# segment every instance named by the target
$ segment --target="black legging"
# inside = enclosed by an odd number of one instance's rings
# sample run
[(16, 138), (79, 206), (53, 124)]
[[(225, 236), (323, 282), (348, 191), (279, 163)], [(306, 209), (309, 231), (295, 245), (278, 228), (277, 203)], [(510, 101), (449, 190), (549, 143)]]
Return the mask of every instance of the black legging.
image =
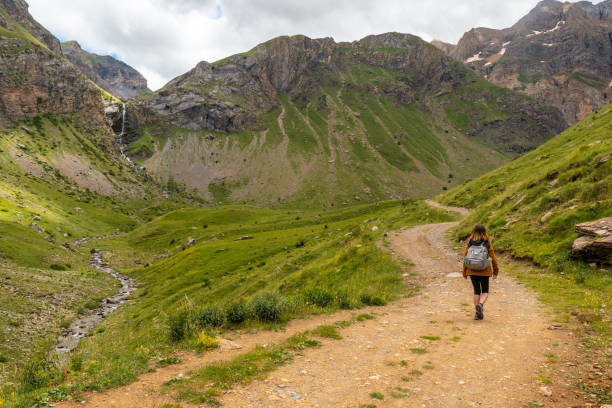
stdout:
[(489, 291), (489, 276), (480, 276), (470, 275), (470, 278), (474, 288), (474, 295), (479, 295), (482, 293), (488, 293)]

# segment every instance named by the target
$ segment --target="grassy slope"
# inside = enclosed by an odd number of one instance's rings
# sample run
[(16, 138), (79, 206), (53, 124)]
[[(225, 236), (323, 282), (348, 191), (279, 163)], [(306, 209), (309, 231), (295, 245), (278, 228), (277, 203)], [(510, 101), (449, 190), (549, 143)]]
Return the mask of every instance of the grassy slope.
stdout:
[[(543, 299), (565, 312), (578, 310), (582, 319), (588, 322), (587, 330), (594, 330), (596, 342), (603, 344), (611, 339), (610, 318), (608, 313), (612, 290), (612, 272), (609, 268), (595, 269), (570, 257), (571, 244), (579, 235), (573, 231), (575, 224), (612, 215), (612, 161), (599, 162), (612, 153), (612, 104), (608, 104), (598, 111), (538, 148), (502, 167), (437, 197), (443, 203), (474, 208), (470, 216), (463, 220), (455, 232), (457, 238), (465, 237), (474, 223), (484, 223), (494, 236), (496, 248), (508, 251), (518, 258), (529, 258), (545, 268), (544, 272), (534, 271), (532, 275), (524, 274), (519, 276), (541, 293)], [(591, 344), (586, 336), (585, 344)]]
[[(145, 371), (161, 355), (165, 355), (175, 349), (169, 339), (168, 316), (185, 306), (185, 302), (196, 305), (215, 304), (223, 306), (234, 300), (251, 298), (257, 294), (274, 290), (288, 298), (290, 307), (283, 313), (283, 321), (306, 313), (317, 313), (338, 308), (338, 303), (322, 308), (305, 302), (304, 294), (313, 287), (326, 291), (335, 296), (346, 291), (350, 304), (361, 305), (361, 294), (368, 293), (388, 299), (411, 293), (413, 288), (404, 286), (401, 269), (377, 244), (384, 230), (417, 223), (450, 220), (449, 216), (433, 210), (419, 202), (388, 202), (323, 212), (271, 210), (253, 207), (235, 206), (204, 209), (186, 209), (172, 212), (119, 237), (98, 241), (95, 246), (113, 251), (111, 261), (112, 265), (139, 266), (126, 272), (138, 279), (142, 286), (134, 295), (137, 301), (128, 305), (104, 321), (96, 334), (84, 340), (75, 358), (98, 363), (73, 371), (68, 377), (78, 385), (96, 389), (109, 387), (132, 381), (138, 373)], [(195, 238), (198, 244), (188, 249), (185, 245), (189, 237)], [(234, 240), (245, 235), (254, 236), (249, 240)]]
[[(89, 249), (73, 248), (72, 243), (80, 238), (127, 232), (140, 223), (185, 204), (178, 201), (173, 203), (151, 197), (159, 194), (159, 190), (116, 159), (109, 147), (107, 134), (90, 129), (78, 129), (68, 120), (47, 115), (18, 125), (14, 129), (0, 133), (0, 383), (4, 385), (14, 381), (25, 361), (46, 352), (64, 325), (103, 298), (115, 292), (118, 283), (109, 275), (95, 271), (88, 265)], [(84, 172), (101, 174), (115, 189), (115, 195), (105, 196), (85, 190), (73, 180), (73, 176), (54, 166), (54, 160), (67, 152), (87, 165)], [(35, 223), (44, 233), (33, 229), (30, 223)], [(70, 243), (70, 248), (62, 247), (63, 243)]]
[[(194, 132), (164, 127), (150, 127), (129, 148), (129, 153), (163, 182), (171, 177), (200, 190), (208, 201), (219, 201), (213, 191), (222, 184), (228, 191), (222, 202), (237, 202), (247, 204), (284, 204), (303, 207), (343, 205), (355, 202), (355, 195), (368, 202), (395, 197), (422, 197), (437, 193), (470, 177), (473, 169), (465, 164), (469, 158), (478, 155), (485, 158), (477, 166), (477, 171), (484, 172), (507, 160), (505, 156), (465, 136), (418, 105), (399, 105), (383, 95), (374, 96), (350, 84), (343, 87), (329, 87), (320, 92), (308, 106), (300, 107), (284, 95), (279, 100), (285, 112), (280, 121), (287, 134), (286, 143), (278, 125), (280, 111), (272, 112), (261, 119), (260, 127), (266, 131), (245, 131), (233, 134), (209, 131)], [(215, 140), (209, 140), (206, 135), (215, 135)], [(363, 79), (355, 77), (354, 84)]]

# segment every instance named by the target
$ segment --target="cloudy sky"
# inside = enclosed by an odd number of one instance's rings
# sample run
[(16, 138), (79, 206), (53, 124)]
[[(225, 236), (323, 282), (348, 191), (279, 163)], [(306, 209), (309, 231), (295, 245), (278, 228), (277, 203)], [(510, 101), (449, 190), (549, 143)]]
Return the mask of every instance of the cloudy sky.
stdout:
[(314, 38), (331, 36), (337, 41), (354, 41), (367, 35), (395, 31), (416, 34), (426, 40), (438, 39), (456, 43), (463, 33), (473, 27), (480, 26), (502, 28), (510, 26), (537, 4), (537, 0), (273, 0), (28, 0), (31, 14), (62, 41), (77, 40), (85, 50), (104, 55), (110, 54), (139, 70), (148, 80), (150, 89), (157, 89), (174, 77), (190, 69), (198, 62), (204, 60), (211, 62), (239, 52), (243, 52), (268, 39), (281, 35), (303, 34)]

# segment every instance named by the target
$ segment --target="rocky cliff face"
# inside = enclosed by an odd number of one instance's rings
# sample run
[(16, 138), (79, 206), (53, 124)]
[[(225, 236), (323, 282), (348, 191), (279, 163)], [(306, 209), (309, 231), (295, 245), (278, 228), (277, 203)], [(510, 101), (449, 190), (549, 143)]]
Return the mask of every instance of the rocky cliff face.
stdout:
[(158, 115), (174, 126), (193, 130), (206, 129), (228, 131), (236, 131), (244, 129), (256, 120), (257, 115), (278, 106), (278, 94), (307, 91), (310, 75), (319, 69), (331, 69), (331, 51), (334, 44), (332, 39), (315, 40), (302, 36), (280, 37), (258, 46), (247, 53), (236, 55), (214, 63), (203, 61), (190, 71), (174, 79), (159, 91), (137, 102), (137, 110), (142, 110), (145, 116), (154, 118)]
[(84, 51), (76, 41), (70, 41), (61, 44), (61, 48), (64, 55), (85, 74), (85, 76), (102, 88), (112, 94), (123, 99), (128, 99), (148, 91), (146, 79), (136, 70), (128, 65), (110, 56), (102, 56)]
[[(138, 118), (140, 124), (160, 120), (178, 127), (193, 130), (205, 129), (232, 132), (243, 130), (253, 125), (262, 114), (279, 107), (278, 95), (289, 94), (291, 99), (303, 104), (311, 103), (314, 95), (326, 86), (340, 86), (356, 71), (365, 70), (370, 77), (374, 69), (392, 70), (398, 77), (375, 80), (377, 86), (367, 85), (365, 91), (372, 94), (382, 93), (392, 98), (398, 103), (409, 104), (428, 97), (445, 94), (466, 85), (472, 81), (468, 70), (446, 57), (439, 51), (419, 38), (408, 34), (389, 33), (370, 37), (350, 43), (335, 43), (331, 38), (313, 39), (302, 36), (276, 38), (260, 45), (245, 53), (236, 55), (214, 63), (201, 62), (192, 70), (170, 82), (158, 92), (136, 99), (130, 106), (130, 113)], [(553, 134), (563, 130), (566, 124), (557, 114), (535, 101), (504, 94), (499, 98), (516, 100), (505, 105), (502, 109), (529, 116), (547, 129), (545, 134)], [(519, 98), (524, 106), (513, 111)]]
[(437, 48), (444, 52), (445, 54), (450, 55), (456, 46), (455, 44), (448, 43), (438, 40), (432, 40), (431, 43), (433, 45)]
[(572, 124), (608, 102), (612, 96), (612, 1), (608, 0), (595, 5), (589, 2), (563, 3), (553, 0), (543, 0), (527, 15), (510, 28), (499, 30), (484, 28), (475, 28), (466, 33), (449, 53), (452, 57), (467, 64), (493, 83), (525, 93), (561, 109), (567, 121)]
[(46, 113), (56, 113), (65, 115), (78, 114), (89, 123), (94, 125), (106, 123), (100, 92), (79, 70), (62, 56), (58, 41), (29, 15), (26, 2), (20, 0), (0, 0), (0, 90), (0, 126), (9, 127), (18, 121)]
[(9, 24), (5, 19), (12, 20), (21, 26), (25, 31), (43, 44), (51, 51), (56, 54), (61, 54), (61, 49), (59, 40), (35, 20), (31, 16), (28, 11), (28, 4), (23, 0), (0, 0), (0, 7), (3, 9), (0, 12), (0, 21), (5, 20), (4, 23), (0, 23), (4, 28), (8, 27), (4, 24)]

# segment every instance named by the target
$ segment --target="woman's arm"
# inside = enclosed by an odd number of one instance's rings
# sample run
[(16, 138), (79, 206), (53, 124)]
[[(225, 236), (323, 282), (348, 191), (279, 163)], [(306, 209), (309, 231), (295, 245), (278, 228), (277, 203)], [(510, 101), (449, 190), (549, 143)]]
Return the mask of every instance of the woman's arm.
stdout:
[[(462, 261), (463, 269), (463, 273), (462, 273), (464, 278), (467, 278), (467, 268), (464, 261), (463, 263)], [(469, 247), (469, 243), (468, 245), (466, 245), (464, 253), (464, 258), (466, 257), (468, 252)]]
[(489, 255), (492, 261), (493, 271), (493, 275), (496, 276), (498, 275), (499, 271), (499, 269), (494, 250), (492, 244), (490, 244), (489, 247)]

